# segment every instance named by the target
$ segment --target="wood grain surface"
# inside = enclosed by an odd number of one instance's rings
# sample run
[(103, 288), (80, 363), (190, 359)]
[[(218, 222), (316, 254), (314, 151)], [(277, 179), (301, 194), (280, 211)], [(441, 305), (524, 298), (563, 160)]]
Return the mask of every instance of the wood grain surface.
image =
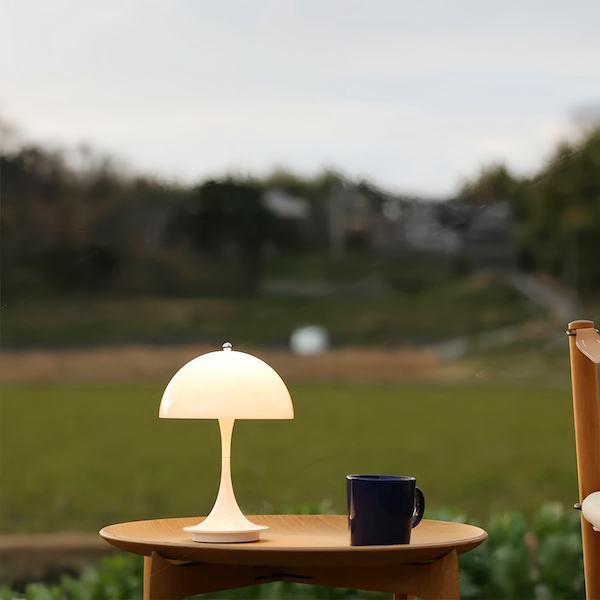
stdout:
[(319, 564), (323, 566), (334, 566), (400, 564), (434, 560), (443, 556), (455, 549), (459, 554), (468, 551), (482, 543), (487, 537), (486, 531), (471, 525), (442, 521), (424, 520), (413, 530), (410, 544), (383, 546), (350, 546), (346, 515), (264, 515), (248, 517), (255, 523), (266, 525), (270, 528), (263, 532), (261, 542), (230, 544), (213, 544), (193, 542), (190, 534), (185, 533), (182, 528), (202, 521), (203, 517), (174, 518), (124, 523), (107, 526), (100, 531), (100, 535), (109, 543), (122, 550), (147, 556), (155, 552), (168, 559), (191, 562), (238, 565), (263, 565), (298, 566)]
[[(594, 322), (586, 320), (579, 320), (569, 323), (568, 330), (577, 334), (569, 336), (569, 345), (572, 380), (572, 389), (579, 495), (580, 503), (591, 493), (600, 489), (600, 407), (598, 391), (598, 378), (597, 365), (579, 350), (577, 340), (583, 330), (595, 335)], [(581, 521), (584, 565), (586, 596), (591, 599), (600, 598), (600, 536), (582, 516)]]

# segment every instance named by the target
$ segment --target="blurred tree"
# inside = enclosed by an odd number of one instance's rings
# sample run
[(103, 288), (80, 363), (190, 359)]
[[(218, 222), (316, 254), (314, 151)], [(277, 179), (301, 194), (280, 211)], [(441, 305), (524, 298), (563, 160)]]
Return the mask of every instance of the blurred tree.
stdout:
[[(328, 208), (332, 190), (346, 182), (380, 214), (387, 196), (368, 181), (349, 182), (336, 171), (326, 170), (311, 179), (278, 169), (264, 179), (231, 177), (218, 182), (207, 182), (194, 189), (173, 187), (147, 178), (126, 177), (111, 159), (82, 148), (79, 169), (61, 152), (4, 143), (13, 134), (0, 121), (0, 181), (2, 201), (0, 220), (3, 296), (26, 292), (31, 285), (42, 285), (60, 290), (133, 291), (140, 293), (186, 293), (212, 289), (213, 274), (228, 278), (229, 288), (253, 294), (259, 287), (266, 248), (299, 249), (298, 223), (275, 215), (261, 201), (266, 190), (278, 190), (311, 203), (311, 210), (304, 223), (304, 249), (323, 250), (328, 247), (330, 216)], [(465, 223), (478, 205), (508, 199), (515, 215), (521, 265), (558, 277), (584, 295), (600, 292), (600, 125), (587, 124), (579, 142), (559, 146), (548, 165), (532, 177), (517, 178), (503, 165), (486, 166), (475, 179), (464, 184), (457, 200), (463, 205), (464, 213), (452, 212), (453, 218), (465, 216)], [(360, 249), (369, 249), (368, 239), (359, 230), (353, 242)], [(171, 232), (186, 238), (179, 246), (169, 242)]]
[(197, 191), (197, 207), (190, 211), (188, 219), (189, 230), (196, 245), (216, 259), (233, 267), (232, 274), (233, 290), (250, 295), (258, 291), (260, 285), (265, 247), (270, 242), (284, 248), (291, 243), (290, 230), (282, 219), (278, 218), (262, 204), (262, 188), (253, 182), (239, 182), (229, 179), (221, 182), (209, 181), (200, 186)]
[(475, 180), (464, 183), (458, 195), (458, 197), (462, 203), (473, 205), (479, 205), (501, 200), (505, 200), (513, 197), (519, 186), (520, 182), (517, 178), (513, 177), (504, 165), (500, 164), (495, 164), (483, 168), (478, 176)]
[(514, 176), (502, 165), (494, 165), (483, 169), (477, 178), (464, 184), (455, 201), (476, 206), (507, 198), (510, 202), (516, 219), (517, 235), (521, 267), (549, 274), (561, 279), (568, 286), (584, 295), (600, 292), (600, 125), (585, 128), (582, 139), (575, 143), (561, 143), (546, 166), (532, 177), (520, 179)]
[(600, 127), (596, 127), (577, 144), (562, 144), (555, 153), (548, 166), (532, 179), (524, 181), (512, 198), (513, 205), (518, 224), (518, 239), (522, 253), (537, 269), (561, 278), (563, 282), (584, 295), (600, 291)]
[[(140, 225), (150, 213), (148, 203), (157, 196), (164, 212), (173, 194), (167, 186), (149, 181), (143, 186), (119, 174), (110, 159), (89, 157), (86, 168), (78, 171), (69, 165), (61, 152), (44, 150), (34, 145), (0, 156), (2, 211), (0, 216), (2, 277), (4, 299), (24, 294), (32, 290), (83, 291), (101, 292), (110, 290), (123, 266), (123, 258), (141, 253), (146, 240), (137, 235)], [(129, 209), (135, 205), (135, 216)]]

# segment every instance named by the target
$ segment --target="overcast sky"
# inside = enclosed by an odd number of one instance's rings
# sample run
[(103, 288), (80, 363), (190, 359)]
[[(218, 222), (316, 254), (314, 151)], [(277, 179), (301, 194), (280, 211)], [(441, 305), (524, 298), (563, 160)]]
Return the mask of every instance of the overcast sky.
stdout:
[(542, 166), (556, 141), (574, 131), (574, 112), (600, 102), (600, 2), (596, 0), (543, 1), (431, 0), (105, 0), (98, 2), (75, 0), (4, 0), (0, 9), (0, 118), (16, 126), (26, 139), (71, 148), (83, 143), (124, 160), (134, 170), (188, 182), (234, 170), (261, 175), (280, 165), (310, 176), (324, 166), (337, 168), (351, 176), (364, 176), (389, 190), (436, 196), (450, 195), (462, 178), (475, 175), (483, 164), (501, 160), (521, 174)]

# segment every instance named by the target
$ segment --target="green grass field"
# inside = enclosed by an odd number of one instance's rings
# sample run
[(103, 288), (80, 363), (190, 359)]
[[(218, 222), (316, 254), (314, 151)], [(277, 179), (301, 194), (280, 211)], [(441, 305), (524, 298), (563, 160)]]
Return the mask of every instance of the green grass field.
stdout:
[(3, 309), (2, 340), (4, 348), (19, 348), (110, 344), (130, 341), (171, 343), (181, 341), (199, 341), (221, 343), (235, 332), (235, 340), (255, 346), (287, 346), (290, 334), (299, 326), (314, 323), (326, 327), (335, 346), (398, 346), (430, 343), (518, 324), (546, 315), (498, 276), (481, 274), (469, 278), (452, 280), (418, 292), (404, 293), (392, 289), (386, 293), (370, 295), (352, 292), (352, 284), (360, 283), (360, 277), (323, 297), (263, 294), (247, 298), (219, 297), (167, 298), (126, 298), (70, 295), (63, 297), (35, 295), (10, 303)]
[[(448, 507), (482, 519), (494, 510), (516, 509), (531, 513), (546, 501), (557, 500), (568, 506), (577, 495), (571, 401), (569, 389), (458, 387), (426, 385), (380, 385), (305, 384), (290, 386), (297, 418), (290, 421), (238, 421), (233, 440), (233, 477), (239, 503), (247, 513), (291, 511), (326, 501), (334, 511), (345, 512), (345, 475), (352, 472), (414, 474), (425, 493), (429, 511)], [(145, 384), (113, 385), (44, 385), (18, 384), (2, 386), (1, 423), (1, 531), (5, 533), (72, 530), (93, 531), (110, 522), (208, 513), (218, 488), (220, 446), (216, 421), (159, 420), (157, 414), (162, 386)]]

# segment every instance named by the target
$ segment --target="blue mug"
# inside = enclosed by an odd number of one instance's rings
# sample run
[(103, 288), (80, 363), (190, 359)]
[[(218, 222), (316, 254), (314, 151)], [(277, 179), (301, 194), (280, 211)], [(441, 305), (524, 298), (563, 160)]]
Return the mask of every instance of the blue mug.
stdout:
[(382, 475), (347, 475), (346, 480), (350, 544), (354, 546), (406, 544), (410, 542), (411, 531), (422, 519), (425, 506), (424, 495), (416, 485), (416, 478), (408, 476)]

